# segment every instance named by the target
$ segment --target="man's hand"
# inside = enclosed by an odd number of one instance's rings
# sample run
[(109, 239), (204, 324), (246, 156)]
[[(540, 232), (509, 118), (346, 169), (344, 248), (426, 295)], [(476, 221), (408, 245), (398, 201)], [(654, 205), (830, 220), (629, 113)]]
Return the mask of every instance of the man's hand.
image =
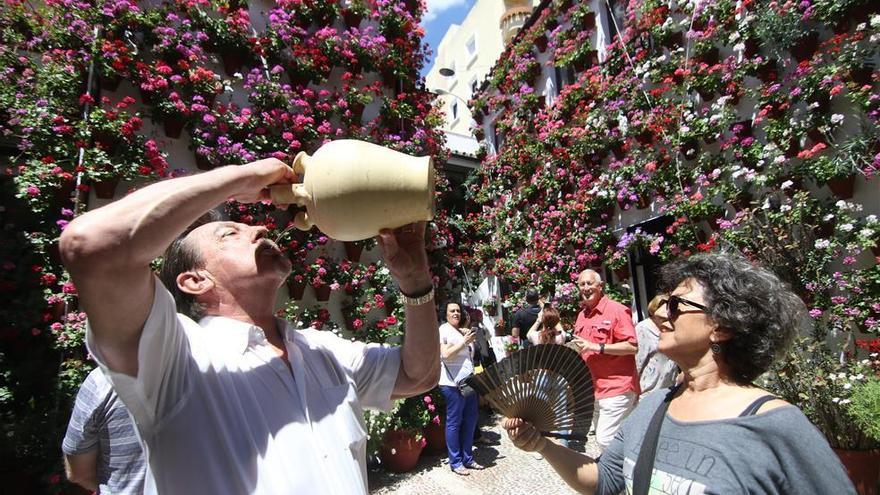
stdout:
[(572, 341), (577, 347), (581, 353), (589, 351), (590, 352), (599, 352), (599, 345), (593, 342), (580, 337), (575, 336)]
[(290, 184), (295, 182), (297, 177), (292, 168), (280, 160), (273, 158), (267, 158), (239, 166), (235, 169), (242, 174), (241, 189), (235, 192), (231, 197), (237, 201), (244, 203), (253, 203), (271, 199), (267, 186), (278, 184)]
[(507, 432), (510, 439), (515, 446), (522, 450), (530, 452), (540, 452), (546, 447), (548, 440), (541, 435), (534, 427), (533, 425), (519, 418), (504, 418), (502, 425)]
[(414, 294), (429, 288), (433, 282), (430, 274), (427, 256), (425, 248), (425, 222), (417, 222), (393, 230), (387, 229), (380, 230), (377, 240), (383, 251), (386, 264), (399, 286), (401, 291), (406, 294)]

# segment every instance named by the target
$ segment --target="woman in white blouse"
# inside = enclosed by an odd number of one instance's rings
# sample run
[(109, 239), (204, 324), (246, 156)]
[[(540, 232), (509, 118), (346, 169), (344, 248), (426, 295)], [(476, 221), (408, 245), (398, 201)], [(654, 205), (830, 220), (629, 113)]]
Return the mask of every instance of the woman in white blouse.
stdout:
[(478, 397), (475, 393), (466, 397), (462, 395), (457, 385), (475, 372), (472, 357), (475, 334), (471, 329), (462, 327), (462, 310), (458, 303), (451, 302), (446, 305), (445, 317), (447, 322), (440, 326), (441, 371), (439, 387), (446, 401), (446, 437), (450, 468), (457, 474), (467, 476), (470, 469), (478, 470), (484, 467), (475, 462), (472, 455), (474, 435), (478, 418)]

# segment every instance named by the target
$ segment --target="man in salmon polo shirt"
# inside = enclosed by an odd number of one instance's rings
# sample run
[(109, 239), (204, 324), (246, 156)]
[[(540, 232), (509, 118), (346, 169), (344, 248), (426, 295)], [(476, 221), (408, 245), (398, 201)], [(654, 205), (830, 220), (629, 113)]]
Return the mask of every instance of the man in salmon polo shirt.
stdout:
[(604, 284), (599, 274), (592, 270), (585, 270), (578, 275), (577, 283), (581, 300), (581, 307), (575, 325), (575, 340), (592, 375), (597, 413), (593, 418), (597, 444), (603, 450), (610, 444), (617, 430), (634, 407), (640, 392), (634, 356), (638, 350), (636, 336), (630, 309), (608, 298), (603, 291)]

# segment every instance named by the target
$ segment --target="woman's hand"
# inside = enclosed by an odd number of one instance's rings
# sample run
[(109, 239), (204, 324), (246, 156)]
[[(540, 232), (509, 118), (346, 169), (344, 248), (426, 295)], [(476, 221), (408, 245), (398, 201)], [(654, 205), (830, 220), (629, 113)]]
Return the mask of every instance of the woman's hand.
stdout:
[(507, 431), (509, 438), (516, 447), (522, 450), (530, 452), (540, 452), (546, 447), (548, 440), (537, 431), (532, 424), (525, 421), (520, 418), (505, 418), (502, 424), (503, 428)]

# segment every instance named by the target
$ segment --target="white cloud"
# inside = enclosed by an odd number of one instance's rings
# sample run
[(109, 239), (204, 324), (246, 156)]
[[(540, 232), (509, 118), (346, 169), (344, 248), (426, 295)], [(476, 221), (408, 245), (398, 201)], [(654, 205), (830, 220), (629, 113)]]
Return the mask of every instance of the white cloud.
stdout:
[(465, 4), (467, 0), (427, 0), (427, 8), (422, 21), (424, 24), (432, 21), (438, 17), (438, 15), (447, 10), (454, 7)]

